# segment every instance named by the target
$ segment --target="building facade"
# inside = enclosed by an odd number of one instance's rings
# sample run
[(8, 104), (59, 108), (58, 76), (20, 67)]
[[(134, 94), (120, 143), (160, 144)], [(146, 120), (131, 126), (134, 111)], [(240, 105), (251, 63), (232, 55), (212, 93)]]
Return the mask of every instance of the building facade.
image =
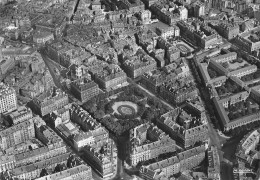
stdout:
[(220, 35), (221, 35), (225, 38), (230, 40), (231, 39), (235, 38), (239, 33), (239, 26), (237, 24), (227, 23), (220, 23), (217, 28), (218, 31)]
[(13, 88), (8, 86), (3, 83), (1, 83), (0, 86), (0, 113), (9, 112), (14, 110), (17, 109), (17, 102), (16, 93), (14, 89)]
[(212, 146), (211, 147), (208, 151), (208, 163), (209, 161), (208, 170), (208, 177), (209, 179), (220, 180), (220, 161), (219, 157), (218, 150), (216, 147)]
[(127, 77), (125, 72), (119, 67), (118, 66), (114, 67), (108, 67), (108, 66), (105, 68), (103, 68), (103, 71), (93, 75), (96, 77), (94, 78), (97, 83), (99, 86), (99, 87), (108, 91), (117, 87), (120, 86), (126, 82)]
[(2, 131), (0, 131), (0, 148), (4, 150), (9, 148), (15, 145), (19, 144), (35, 137), (35, 133), (34, 124), (32, 119), (25, 121), (15, 125)]
[(37, 180), (47, 180), (45, 179), (52, 180), (63, 179), (67, 180), (71, 179), (76, 180), (93, 180), (92, 173), (92, 171), (90, 167), (86, 165), (80, 165), (75, 167), (56, 173), (41, 177), (34, 179)]
[(99, 94), (99, 90), (100, 91), (97, 84), (93, 81), (85, 78), (81, 78), (83, 79), (76, 80), (71, 83), (71, 91), (74, 96), (79, 100), (82, 102), (85, 102)]
[[(144, 124), (139, 126), (138, 126), (130, 131), (130, 140), (127, 150), (128, 148), (128, 162), (133, 166), (135, 166), (140, 162), (146, 161), (157, 157), (161, 154), (172, 152), (176, 151), (176, 145), (174, 140), (173, 140), (160, 129), (157, 127), (151, 124)], [(147, 143), (143, 143), (147, 140), (150, 140), (150, 142), (146, 144)]]
[(124, 69), (128, 76), (133, 77), (131, 78), (136, 78), (140, 76), (146, 72), (156, 69), (157, 65), (155, 60), (149, 56), (144, 53), (143, 56), (134, 56), (124, 62), (123, 67), (124, 65)]
[(7, 115), (7, 118), (10, 118), (11, 122), (15, 125), (25, 121), (32, 118), (33, 117), (32, 110), (29, 108), (24, 106), (20, 106), (16, 111), (12, 112)]
[(140, 169), (140, 173), (142, 178), (146, 180), (152, 180), (169, 179), (174, 175), (179, 174), (177, 173), (183, 172), (187, 170), (190, 170), (195, 167), (199, 165), (205, 158), (205, 146), (203, 145), (201, 146), (195, 147), (191, 149), (182, 152), (175, 156), (150, 164), (146, 166), (142, 166)]
[[(200, 118), (192, 118), (192, 116), (187, 114), (187, 112), (186, 112), (181, 109), (178, 108), (163, 115), (162, 116), (157, 122), (158, 122), (158, 126), (171, 136), (170, 137), (174, 139), (178, 145), (182, 146), (182, 147), (186, 148), (194, 146), (197, 142), (207, 142), (208, 140), (208, 131), (207, 122), (205, 119), (204, 111), (199, 113)], [(195, 122), (199, 123), (198, 124), (194, 126), (192, 124)]]
[(33, 105), (31, 108), (35, 110), (40, 116), (44, 116), (53, 112), (54, 111), (62, 108), (69, 103), (68, 95), (64, 92), (58, 89), (55, 93), (51, 93), (51, 95), (46, 95), (45, 93), (40, 96), (33, 99)]

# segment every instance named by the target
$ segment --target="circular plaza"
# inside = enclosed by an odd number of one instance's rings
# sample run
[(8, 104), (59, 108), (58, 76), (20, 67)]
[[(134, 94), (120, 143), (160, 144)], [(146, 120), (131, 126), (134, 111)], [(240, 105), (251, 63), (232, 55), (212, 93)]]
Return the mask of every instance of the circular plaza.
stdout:
[(112, 107), (112, 108), (115, 114), (116, 113), (122, 115), (134, 115), (136, 114), (138, 109), (138, 105), (130, 101), (120, 101), (118, 102), (114, 102), (113, 106)]

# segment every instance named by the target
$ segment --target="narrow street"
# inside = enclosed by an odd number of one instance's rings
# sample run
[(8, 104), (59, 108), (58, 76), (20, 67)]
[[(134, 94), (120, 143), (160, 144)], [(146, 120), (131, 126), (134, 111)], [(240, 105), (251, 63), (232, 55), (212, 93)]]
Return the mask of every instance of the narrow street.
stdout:
[(59, 88), (63, 90), (63, 87), (60, 82), (60, 78), (55, 75), (54, 69), (55, 65), (54, 67), (51, 62), (53, 60), (49, 59), (49, 58), (44, 51), (41, 51), (41, 54), (44, 61), (49, 70), (52, 77), (55, 85)]
[(61, 89), (68, 94), (70, 102), (75, 102), (80, 105), (82, 105), (82, 102), (81, 102), (72, 95), (70, 91), (61, 84), (61, 77), (56, 75), (55, 71), (55, 67), (57, 67), (57, 69), (60, 69), (58, 64), (54, 61), (49, 58), (46, 54), (47, 53), (42, 51), (41, 54), (44, 61), (48, 68), (53, 79), (54, 83), (56, 86), (57, 87)]

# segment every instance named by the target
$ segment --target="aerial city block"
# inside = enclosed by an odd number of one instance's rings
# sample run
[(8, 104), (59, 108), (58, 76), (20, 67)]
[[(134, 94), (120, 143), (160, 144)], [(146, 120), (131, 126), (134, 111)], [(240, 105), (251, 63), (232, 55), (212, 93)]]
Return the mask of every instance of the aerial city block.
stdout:
[(260, 0), (0, 0), (0, 180), (260, 180)]

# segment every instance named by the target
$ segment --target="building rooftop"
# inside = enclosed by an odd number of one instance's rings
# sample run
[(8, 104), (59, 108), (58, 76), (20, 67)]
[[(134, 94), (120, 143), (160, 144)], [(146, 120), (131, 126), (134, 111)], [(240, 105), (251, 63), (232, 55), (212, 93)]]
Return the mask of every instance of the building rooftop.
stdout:
[(80, 166), (73, 167), (60, 172), (48, 175), (43, 177), (44, 178), (48, 179), (49, 180), (53, 180), (62, 179), (66, 177), (75, 176), (81, 173), (81, 172), (90, 171), (91, 171), (91, 168), (89, 166), (85, 165), (78, 165)]
[(255, 130), (249, 134), (246, 138), (242, 144), (242, 148), (243, 150), (247, 150), (251, 146), (257, 141), (259, 141), (260, 135), (259, 131), (257, 130)]
[(62, 15), (58, 15), (58, 16), (47, 14), (48, 15), (44, 15), (42, 19), (38, 20), (36, 24), (40, 26), (46, 26), (51, 28), (55, 28), (61, 26), (61, 24), (65, 21), (66, 17)]
[(124, 64), (125, 66), (130, 68), (134, 70), (138, 69), (151, 64), (155, 64), (156, 62), (155, 60), (148, 55), (142, 50), (139, 49), (136, 54), (135, 56), (130, 57), (126, 60), (125, 60)]
[(11, 118), (13, 120), (14, 120), (28, 114), (31, 114), (31, 118), (32, 116), (32, 110), (29, 108), (25, 106), (21, 106), (17, 108), (17, 110), (12, 112), (8, 114)]
[(150, 149), (154, 149), (164, 145), (171, 145), (175, 144), (175, 141), (173, 140), (160, 129), (152, 124), (146, 123), (147, 124), (143, 124), (136, 127), (132, 130), (130, 132), (132, 139), (130, 140), (132, 145), (132, 150), (136, 153)]
[(53, 143), (63, 142), (61, 138), (51, 129), (47, 126), (46, 125), (42, 125), (39, 129), (39, 131), (43, 134), (47, 141), (46, 145), (55, 144)]
[(105, 67), (96, 74), (97, 77), (102, 79), (105, 80), (109, 80), (119, 77), (126, 76), (125, 72), (117, 65), (109, 65)]
[(77, 89), (81, 91), (85, 91), (93, 87), (98, 87), (98, 86), (95, 82), (90, 79), (85, 78), (81, 78), (81, 79), (76, 80), (72, 82), (72, 85), (76, 87)]
[(239, 28), (238, 24), (234, 23), (223, 22), (218, 25), (221, 29), (222, 28), (226, 30), (229, 30), (237, 28)]
[(54, 93), (50, 92), (51, 91), (45, 92), (43, 93), (39, 96), (35, 98), (34, 97), (34, 102), (38, 105), (42, 107), (48, 106), (48, 105), (52, 104), (59, 99), (61, 99), (65, 97), (68, 97), (68, 95), (63, 91), (59, 89), (56, 89)]
[(198, 118), (193, 115), (187, 113), (187, 112), (180, 108), (177, 108), (173, 110), (162, 115), (160, 119), (158, 120), (160, 121), (170, 128), (172, 131), (176, 132), (181, 135), (188, 137), (198, 133), (202, 131), (208, 131), (208, 128), (206, 123), (204, 120), (203, 113), (199, 113), (199, 116), (197, 116), (201, 118)]
[(39, 38), (43, 38), (54, 35), (50, 32), (48, 31), (39, 30), (39, 31), (34, 32), (33, 37), (36, 38), (41, 39)]
[(193, 148), (179, 153), (178, 156), (178, 157), (180, 161), (186, 159), (191, 158), (189, 157), (195, 156), (201, 153), (205, 153), (205, 145), (200, 145), (202, 146), (198, 146)]
[(27, 128), (30, 126), (32, 126), (34, 122), (33, 123), (33, 119), (29, 119), (29, 120), (22, 122), (18, 124), (14, 125), (13, 126), (8, 128), (1, 131), (0, 132), (0, 137), (4, 137), (8, 136), (13, 133), (20, 130), (20, 129)]
[(184, 160), (189, 158), (193, 156), (196, 156), (202, 153), (205, 153), (205, 147), (204, 145), (200, 145), (202, 146), (195, 147), (191, 149), (184, 151), (180, 153), (178, 153), (178, 155), (153, 163), (146, 166), (142, 166), (141, 168), (142, 168), (145, 174), (148, 174), (152, 176), (150, 177), (154, 177), (157, 173), (157, 176), (161, 171), (163, 169), (171, 166)]
[(64, 153), (66, 154), (59, 155), (42, 161), (36, 162), (36, 163), (24, 166), (13, 169), (11, 172), (14, 176), (18, 176), (22, 174), (24, 174), (35, 171), (36, 170), (46, 168), (50, 166), (51, 165), (57, 164), (67, 160), (69, 157), (70, 153)]
[(20, 161), (24, 159), (26, 159), (30, 157), (34, 157), (39, 155), (42, 154), (46, 153), (50, 151), (48, 147), (46, 146), (45, 146), (29, 151), (18, 154), (15, 155), (15, 159), (16, 161)]
[(220, 173), (220, 161), (219, 157), (218, 150), (216, 147), (212, 146), (211, 147), (208, 151), (208, 161), (209, 163), (208, 168), (208, 172)]
[(157, 70), (150, 71), (143, 74), (143, 77), (149, 80), (155, 84), (155, 85), (159, 85), (163, 83), (166, 79), (166, 74), (165, 74), (162, 72), (156, 69)]
[(230, 57), (234, 56), (237, 57), (237, 53), (235, 52), (231, 52), (226, 54), (225, 54), (214, 57), (212, 57), (209, 59), (216, 61)]
[(7, 95), (11, 94), (15, 94), (15, 90), (11, 87), (1, 82), (0, 85), (0, 98), (3, 98)]
[(172, 156), (174, 157), (169, 157), (171, 158), (165, 159), (163, 160), (149, 165), (148, 168), (153, 171), (154, 171), (165, 168), (166, 167), (173, 165), (180, 162), (179, 161), (179, 160), (177, 156)]

